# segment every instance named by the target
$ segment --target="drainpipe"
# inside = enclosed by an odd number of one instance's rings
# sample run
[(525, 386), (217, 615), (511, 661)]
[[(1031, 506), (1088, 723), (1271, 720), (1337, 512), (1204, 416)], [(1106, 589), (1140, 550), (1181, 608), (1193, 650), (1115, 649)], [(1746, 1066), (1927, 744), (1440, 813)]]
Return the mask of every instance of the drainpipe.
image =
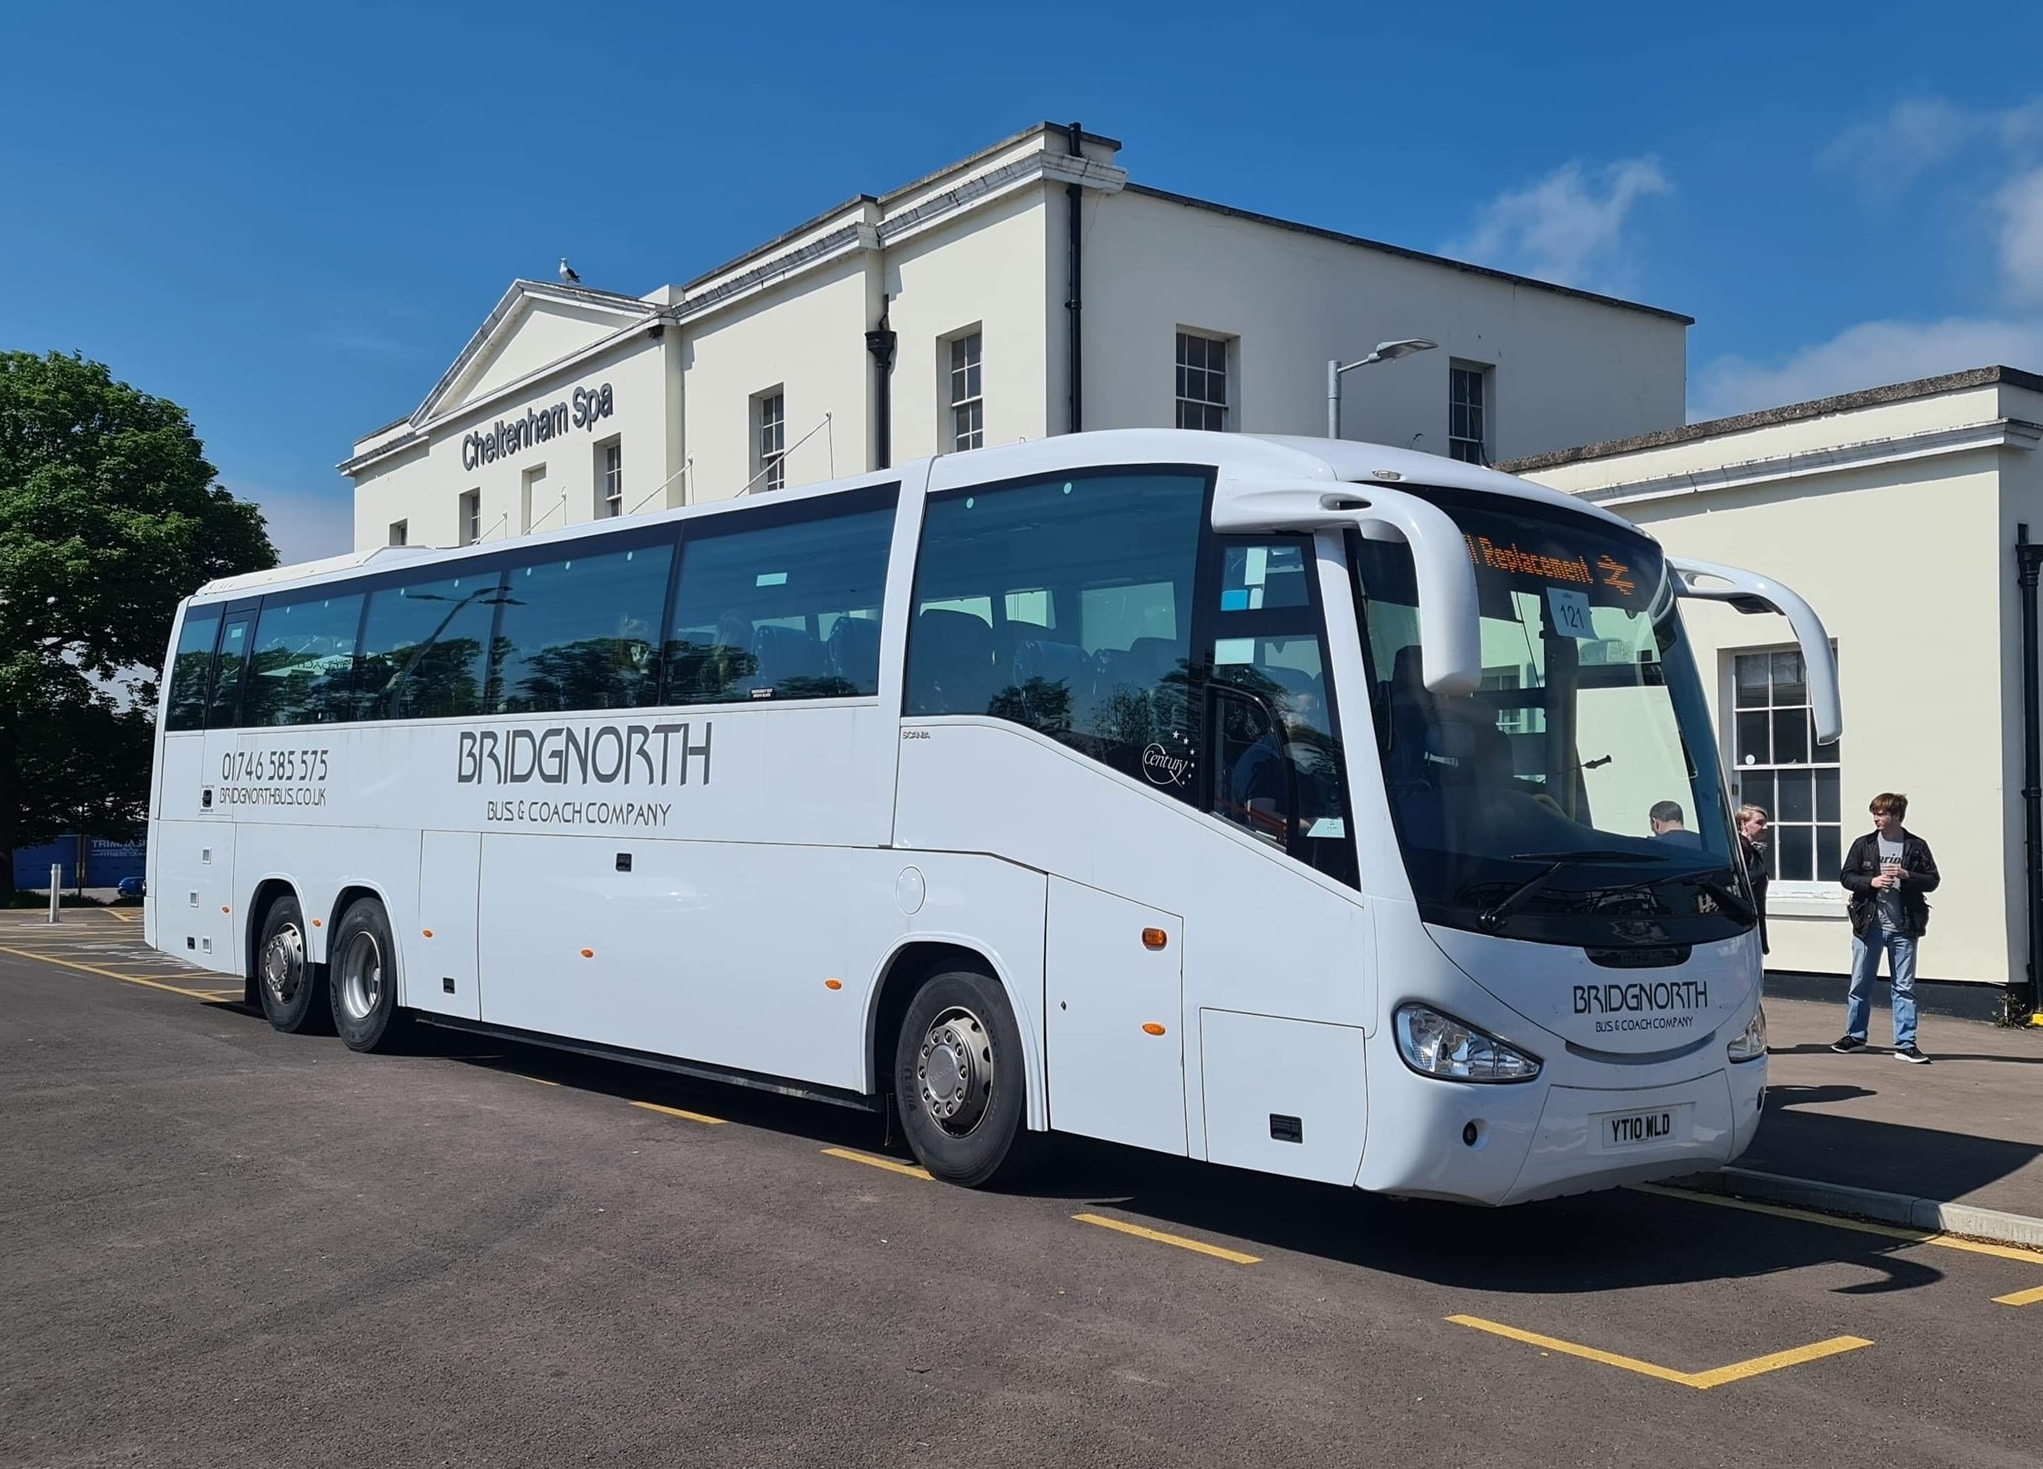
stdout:
[(875, 469), (891, 468), (891, 373), (895, 358), (897, 339), (896, 333), (890, 328), (887, 309), (883, 308), (878, 327), (865, 333), (866, 346), (876, 365), (877, 380), (876, 384)]
[[(1068, 298), (1066, 302), (1068, 330), (1067, 361), (1069, 404), (1068, 409), (1069, 431), (1075, 433), (1083, 430), (1082, 393), (1082, 262), (1081, 204), (1083, 189), (1078, 182), (1067, 184), (1068, 246)], [(1073, 121), (1067, 128), (1068, 152), (1075, 158), (1082, 157), (1082, 125)]]
[(2039, 1009), (2039, 979), (2043, 979), (2043, 702), (2039, 702), (2038, 646), (2038, 594), (2039, 568), (2043, 568), (2043, 546), (2031, 543), (2026, 522), (2017, 526), (2016, 551), (2019, 578), (2023, 669), (2024, 772), (2022, 794), (2025, 809), (2026, 961), (2024, 982), (2008, 985), (2003, 1019), (2009, 1024), (2023, 1024)]

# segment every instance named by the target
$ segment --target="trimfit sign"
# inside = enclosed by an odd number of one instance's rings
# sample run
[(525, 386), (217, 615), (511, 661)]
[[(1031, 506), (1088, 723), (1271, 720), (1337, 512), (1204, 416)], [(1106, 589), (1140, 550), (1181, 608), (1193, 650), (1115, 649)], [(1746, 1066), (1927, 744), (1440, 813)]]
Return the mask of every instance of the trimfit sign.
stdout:
[(545, 408), (529, 409), (523, 417), (497, 421), (490, 429), (471, 432), (463, 439), (463, 467), (467, 471), (567, 433), (571, 427), (593, 429), (598, 422), (613, 415), (614, 407), (611, 384), (605, 383), (595, 388), (576, 387), (571, 398)]

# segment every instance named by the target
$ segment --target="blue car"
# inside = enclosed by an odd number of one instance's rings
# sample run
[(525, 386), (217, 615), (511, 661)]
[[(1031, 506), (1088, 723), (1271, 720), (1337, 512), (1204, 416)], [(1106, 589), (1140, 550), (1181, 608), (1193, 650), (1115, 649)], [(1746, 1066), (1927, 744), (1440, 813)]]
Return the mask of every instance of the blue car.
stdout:
[(123, 898), (140, 898), (145, 896), (145, 880), (141, 877), (130, 877), (122, 879), (116, 887), (117, 896)]

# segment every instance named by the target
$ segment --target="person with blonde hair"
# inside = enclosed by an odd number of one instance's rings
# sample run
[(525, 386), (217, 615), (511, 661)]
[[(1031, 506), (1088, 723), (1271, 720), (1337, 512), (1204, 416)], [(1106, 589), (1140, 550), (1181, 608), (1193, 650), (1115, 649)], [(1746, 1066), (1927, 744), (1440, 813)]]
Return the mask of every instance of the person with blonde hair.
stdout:
[(1735, 826), (1757, 913), (1758, 928), (1763, 954), (1770, 952), (1767, 930), (1766, 909), (1766, 891), (1770, 880), (1767, 865), (1765, 840), (1770, 824), (1769, 813), (1762, 807), (1746, 803), (1736, 811)]

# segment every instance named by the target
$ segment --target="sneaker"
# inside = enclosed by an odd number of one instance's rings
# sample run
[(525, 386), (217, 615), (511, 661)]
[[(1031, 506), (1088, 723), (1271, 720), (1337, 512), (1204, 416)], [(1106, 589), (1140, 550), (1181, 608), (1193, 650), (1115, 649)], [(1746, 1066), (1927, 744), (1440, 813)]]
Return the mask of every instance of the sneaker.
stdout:
[(1831, 1045), (1830, 1049), (1834, 1052), (1841, 1053), (1849, 1053), (1863, 1048), (1866, 1043), (1863, 1039), (1849, 1035), (1845, 1035)]
[(1930, 1064), (1931, 1059), (1916, 1046), (1910, 1046), (1896, 1049), (1894, 1053), (1896, 1059), (1913, 1064)]

